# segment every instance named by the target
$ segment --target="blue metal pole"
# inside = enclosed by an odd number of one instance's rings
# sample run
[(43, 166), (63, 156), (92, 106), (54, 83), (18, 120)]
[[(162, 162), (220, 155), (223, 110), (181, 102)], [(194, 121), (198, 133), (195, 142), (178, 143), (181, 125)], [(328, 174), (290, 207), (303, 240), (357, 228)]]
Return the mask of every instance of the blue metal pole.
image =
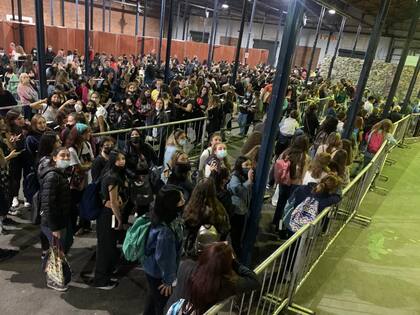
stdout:
[(341, 40), (345, 25), (346, 21), (346, 17), (343, 16), (342, 19), (338, 37), (337, 42), (335, 49), (334, 54), (331, 61), (329, 69), (327, 78), (330, 79), (331, 77), (332, 72), (334, 64), (335, 61), (338, 54), (338, 52)]
[(161, 57), (162, 41), (164, 29), (165, 10), (166, 0), (162, 0), (161, 3), (160, 22), (159, 41), (159, 43), (157, 55), (157, 62), (159, 69), (161, 65)]
[(308, 83), (309, 79), (313, 62), (314, 57), (317, 44), (318, 43), (319, 35), (322, 25), (322, 23), (326, 8), (322, 6), (321, 11), (318, 21), (315, 37), (314, 42), (311, 53), (310, 59), (308, 64), (307, 75), (305, 81), (305, 87)]
[(289, 80), (293, 56), (295, 51), (298, 35), (303, 22), (304, 0), (290, 0), (284, 33), (279, 54), (272, 93), (272, 98), (266, 120), (261, 148), (258, 159), (258, 164), (256, 172), (256, 183), (253, 188), (251, 203), (244, 241), (241, 254), (241, 259), (245, 264), (250, 265), (253, 250), (257, 235), (266, 184), (270, 167), (276, 132), (283, 111), (281, 104), (283, 104)]
[(84, 59), (85, 65), (85, 74), (88, 75), (90, 71), (89, 66), (90, 66), (89, 53), (89, 21), (90, 23), (89, 16), (89, 1), (87, 0), (85, 0), (85, 25), (84, 40), (85, 60)]
[(355, 95), (353, 99), (352, 104), (349, 108), (348, 112), (347, 119), (344, 130), (344, 138), (350, 139), (353, 130), (353, 126), (361, 104), (363, 97), (364, 92), (372, 65), (375, 58), (376, 51), (378, 44), (380, 40), (381, 32), (385, 22), (391, 0), (382, 0), (381, 7), (379, 12), (376, 18), (374, 26), (371, 35), (367, 51), (366, 52), (363, 66), (361, 71), (356, 89)]
[(420, 13), (420, 2), (417, 2), (416, 9), (411, 21), (410, 27), (403, 49), (396, 72), (394, 76), (388, 96), (385, 105), (382, 116), (384, 119), (388, 116), (390, 108), (393, 103), (393, 100), (397, 90), (400, 79), (406, 60), (409, 50), (410, 44), (416, 32), (417, 21), (419, 17)]
[(210, 37), (209, 41), (208, 60), (207, 60), (209, 69), (211, 67), (213, 55), (212, 56), (213, 49), (213, 45), (214, 39), (216, 35), (215, 32), (217, 23), (218, 7), (218, 0), (214, 0), (214, 7), (212, 21), (212, 25)]
[(46, 98), (47, 96), (46, 68), (45, 53), (45, 38), (44, 33), (43, 0), (35, 0), (36, 27), (37, 39), (37, 59), (39, 72), (40, 88), (40, 93), (41, 99)]
[(417, 79), (418, 75), (420, 71), (420, 56), (419, 56), (415, 70), (411, 80), (410, 83), (407, 93), (404, 100), (402, 111), (402, 113), (405, 113), (408, 105), (410, 102), (411, 96), (413, 92)]
[(170, 81), (170, 68), (171, 48), (172, 39), (173, 21), (173, 4), (174, 0), (170, 0), (169, 7), (169, 19), (168, 24), (167, 45), (166, 50), (165, 67), (164, 78), (165, 84), (169, 85)]
[(244, 30), (245, 18), (247, 6), (247, 0), (243, 0), (242, 15), (239, 33), (237, 45), (235, 55), (235, 59), (231, 77), (230, 80), (230, 84), (233, 85), (236, 83), (237, 76), (237, 72), (239, 67), (239, 60), (241, 47), (243, 34)]

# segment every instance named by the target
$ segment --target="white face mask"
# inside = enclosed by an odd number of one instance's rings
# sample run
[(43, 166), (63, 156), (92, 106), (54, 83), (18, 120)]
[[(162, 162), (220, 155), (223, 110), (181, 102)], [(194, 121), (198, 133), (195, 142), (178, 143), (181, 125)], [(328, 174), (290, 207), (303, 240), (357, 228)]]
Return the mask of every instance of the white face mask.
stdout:
[(56, 167), (60, 169), (68, 169), (66, 168), (70, 167), (70, 161), (68, 160), (58, 160), (56, 163)]
[(74, 108), (77, 113), (81, 112), (83, 109), (82, 105), (78, 104), (75, 104)]

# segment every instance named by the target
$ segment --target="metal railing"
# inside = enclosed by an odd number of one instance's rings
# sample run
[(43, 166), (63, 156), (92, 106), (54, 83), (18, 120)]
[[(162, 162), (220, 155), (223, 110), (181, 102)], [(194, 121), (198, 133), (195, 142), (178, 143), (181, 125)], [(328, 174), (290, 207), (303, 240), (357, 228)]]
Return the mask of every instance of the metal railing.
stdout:
[(117, 138), (117, 145), (122, 149), (123, 146), (127, 141), (130, 134), (133, 129), (140, 131), (145, 137), (146, 142), (150, 144), (154, 149), (158, 157), (163, 161), (163, 157), (165, 150), (167, 139), (175, 129), (183, 129), (187, 136), (187, 144), (183, 145), (184, 152), (189, 153), (195, 150), (200, 150), (200, 154), (204, 149), (206, 136), (207, 116), (197, 118), (171, 122), (154, 125), (149, 125), (125, 129), (121, 129), (91, 134), (95, 137), (111, 136)]
[(394, 124), (394, 136), (396, 144), (385, 141), (373, 158), (362, 170), (342, 191), (342, 200), (338, 205), (324, 209), (313, 222), (304, 226), (292, 236), (254, 270), (261, 279), (262, 285), (259, 290), (233, 297), (219, 304), (214, 306), (205, 313), (206, 315), (225, 314), (278, 314), (286, 308), (301, 314), (315, 314), (312, 311), (293, 303), (294, 296), (314, 269), (329, 248), (335, 241), (350, 221), (355, 220), (363, 224), (369, 224), (370, 218), (358, 214), (358, 209), (369, 190), (375, 187), (375, 183), (387, 159), (388, 154), (395, 146), (403, 143), (406, 135), (411, 136), (419, 131), (417, 127), (420, 120), (420, 115), (409, 115)]

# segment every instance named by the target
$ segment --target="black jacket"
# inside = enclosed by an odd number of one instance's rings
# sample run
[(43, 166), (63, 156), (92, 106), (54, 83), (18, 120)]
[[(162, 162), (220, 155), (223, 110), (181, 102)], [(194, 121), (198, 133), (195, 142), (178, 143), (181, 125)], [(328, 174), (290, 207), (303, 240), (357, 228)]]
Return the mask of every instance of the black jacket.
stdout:
[(40, 179), (40, 204), (41, 224), (49, 227), (51, 231), (56, 231), (64, 229), (67, 225), (69, 218), (71, 203), (72, 203), (68, 178), (62, 170), (50, 166), (41, 170), (39, 175)]

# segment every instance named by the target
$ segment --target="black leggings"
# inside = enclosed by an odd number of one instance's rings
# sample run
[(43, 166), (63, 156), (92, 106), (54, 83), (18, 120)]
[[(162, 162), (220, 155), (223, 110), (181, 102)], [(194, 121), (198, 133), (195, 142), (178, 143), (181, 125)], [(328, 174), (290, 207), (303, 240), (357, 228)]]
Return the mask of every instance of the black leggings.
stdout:
[[(22, 153), (10, 161), (10, 195), (12, 198), (18, 196), (23, 172), (23, 178), (25, 183), (26, 176), (30, 173), (31, 167), (30, 159), (28, 159), (28, 154), (24, 153), (27, 151), (23, 151)], [(31, 199), (26, 201), (31, 202)]]

